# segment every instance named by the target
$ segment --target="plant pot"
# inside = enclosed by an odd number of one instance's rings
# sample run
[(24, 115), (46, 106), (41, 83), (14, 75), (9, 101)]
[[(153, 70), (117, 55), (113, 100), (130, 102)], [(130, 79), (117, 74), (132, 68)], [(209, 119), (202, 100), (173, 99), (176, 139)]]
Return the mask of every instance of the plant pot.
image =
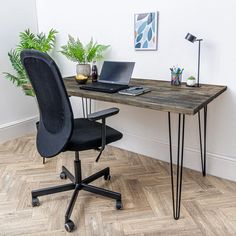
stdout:
[(85, 84), (87, 82), (88, 78), (89, 77), (91, 72), (91, 68), (90, 64), (77, 64), (76, 68), (76, 72), (77, 74), (75, 78), (77, 83), (80, 84)]
[(77, 74), (78, 75), (82, 75), (88, 77), (90, 76), (91, 72), (91, 68), (90, 64), (77, 64), (76, 70)]
[(186, 86), (194, 87), (196, 83), (196, 80), (194, 79), (187, 79), (186, 84), (188, 85)]
[(29, 83), (25, 83), (27, 84), (23, 84), (22, 86), (23, 92), (24, 90), (25, 95), (35, 97), (35, 94), (31, 84)]
[(78, 84), (85, 84), (87, 82), (88, 78), (88, 77), (81, 74), (80, 75), (76, 75), (75, 79)]

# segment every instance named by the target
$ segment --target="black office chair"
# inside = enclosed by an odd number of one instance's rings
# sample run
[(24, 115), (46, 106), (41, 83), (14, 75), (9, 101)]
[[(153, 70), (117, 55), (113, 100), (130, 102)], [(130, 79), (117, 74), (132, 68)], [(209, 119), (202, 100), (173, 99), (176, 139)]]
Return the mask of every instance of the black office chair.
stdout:
[[(59, 70), (56, 64), (47, 54), (34, 50), (25, 50), (21, 52), (21, 60), (26, 70), (37, 97), (40, 113), (40, 119), (37, 132), (37, 147), (38, 151), (42, 157), (49, 158), (53, 157), (62, 152), (71, 151), (75, 151), (74, 170), (75, 174), (74, 176), (62, 165), (62, 171), (60, 175), (61, 179), (69, 178), (73, 183), (32, 191), (32, 206), (39, 206), (38, 196), (41, 196), (65, 191), (74, 190), (72, 197), (65, 215), (65, 228), (69, 233), (73, 230), (75, 225), (70, 219), (73, 208), (79, 192), (81, 190), (87, 191), (111, 198), (116, 200), (116, 209), (122, 209), (121, 194), (93, 186), (88, 184), (103, 176), (105, 180), (110, 180), (110, 169), (108, 167), (82, 180), (81, 169), (81, 162), (79, 159), (79, 151), (99, 148), (104, 149), (105, 145), (123, 138), (121, 133), (105, 124), (106, 118), (119, 113), (119, 108), (112, 108), (102, 111), (90, 114), (88, 118), (82, 118), (74, 119), (70, 102)], [(102, 123), (95, 122), (102, 119)]]

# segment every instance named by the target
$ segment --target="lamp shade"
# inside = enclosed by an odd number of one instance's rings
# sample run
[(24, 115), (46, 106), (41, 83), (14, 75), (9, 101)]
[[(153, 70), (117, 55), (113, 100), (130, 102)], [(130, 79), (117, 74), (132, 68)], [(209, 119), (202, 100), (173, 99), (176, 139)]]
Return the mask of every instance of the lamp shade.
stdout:
[(188, 33), (185, 38), (187, 40), (193, 43), (197, 40), (197, 39), (198, 38), (193, 35), (189, 33)]

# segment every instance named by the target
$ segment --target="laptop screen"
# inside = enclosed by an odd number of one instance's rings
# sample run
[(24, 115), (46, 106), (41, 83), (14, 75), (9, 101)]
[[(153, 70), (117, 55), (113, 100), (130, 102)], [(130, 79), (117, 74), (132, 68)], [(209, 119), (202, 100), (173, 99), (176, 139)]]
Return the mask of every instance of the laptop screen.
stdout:
[(99, 82), (110, 83), (126, 85), (128, 85), (131, 78), (135, 62), (122, 62), (108, 61), (104, 61), (100, 76)]

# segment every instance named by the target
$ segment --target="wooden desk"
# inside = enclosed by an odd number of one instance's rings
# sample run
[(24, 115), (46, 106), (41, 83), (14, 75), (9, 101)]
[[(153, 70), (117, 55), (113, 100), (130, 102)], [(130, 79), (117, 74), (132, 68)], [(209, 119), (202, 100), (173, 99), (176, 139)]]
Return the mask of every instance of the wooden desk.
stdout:
[[(142, 86), (150, 88), (151, 92), (136, 97), (121, 95), (117, 93), (113, 94), (90, 91), (80, 89), (73, 77), (64, 78), (64, 80), (67, 91), (70, 96), (75, 96), (103, 101), (123, 104), (156, 110), (167, 112), (168, 116), (169, 139), (170, 157), (171, 182), (172, 186), (173, 217), (177, 220), (180, 216), (181, 195), (182, 187), (182, 175), (184, 151), (185, 116), (186, 115), (193, 115), (198, 114), (198, 119), (200, 143), (200, 149), (202, 169), (203, 177), (206, 173), (206, 140), (207, 118), (207, 105), (226, 90), (227, 86), (209, 85), (202, 85), (198, 88), (186, 87), (185, 84), (180, 86), (173, 86), (167, 81), (136, 79), (131, 79), (131, 85), (136, 86)], [(176, 187), (174, 187), (173, 160), (172, 159), (172, 143), (171, 120), (171, 113), (178, 113), (178, 141), (177, 154)], [(202, 128), (201, 109), (203, 109), (203, 131)], [(202, 130), (203, 132), (203, 138), (202, 135)]]

